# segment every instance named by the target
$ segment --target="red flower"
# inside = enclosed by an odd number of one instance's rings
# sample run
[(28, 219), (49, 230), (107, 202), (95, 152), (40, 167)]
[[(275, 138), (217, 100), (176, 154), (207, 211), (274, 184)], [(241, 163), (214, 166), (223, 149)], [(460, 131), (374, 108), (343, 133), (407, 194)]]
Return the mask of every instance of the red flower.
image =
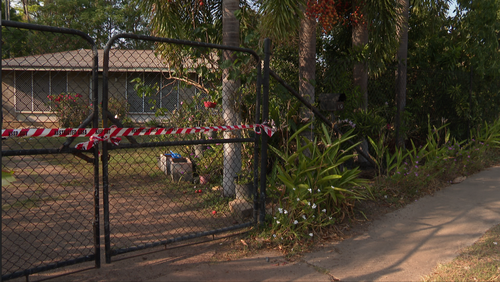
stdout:
[(215, 210), (211, 212), (213, 213), (211, 214), (216, 215), (217, 212)]
[(205, 101), (204, 104), (205, 107), (208, 108), (216, 108), (214, 107), (218, 104), (215, 102), (214, 102)]
[(82, 95), (78, 93), (74, 96), (76, 96), (78, 98), (82, 97)]
[(55, 99), (56, 102), (60, 102), (61, 100), (61, 96), (59, 96), (56, 98)]

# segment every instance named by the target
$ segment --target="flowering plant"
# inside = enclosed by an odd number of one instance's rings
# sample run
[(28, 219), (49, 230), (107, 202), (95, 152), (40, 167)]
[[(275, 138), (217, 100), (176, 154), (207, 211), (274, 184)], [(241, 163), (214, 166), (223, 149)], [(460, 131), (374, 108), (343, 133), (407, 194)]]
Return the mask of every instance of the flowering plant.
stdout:
[[(341, 169), (341, 164), (353, 157), (353, 155), (345, 154), (358, 144), (353, 145), (345, 151), (341, 150), (343, 143), (355, 137), (351, 131), (344, 134), (337, 140), (331, 138), (329, 132), (323, 124), (323, 137), (321, 143), (316, 140), (312, 142), (305, 138), (300, 139), (299, 133), (307, 129), (309, 125), (299, 129), (290, 139), (287, 145), (296, 147), (296, 152), (290, 155), (286, 149), (283, 153), (274, 147), (270, 147), (283, 161), (285, 165), (277, 167), (277, 178), (284, 184), (274, 187), (274, 193), (279, 203), (278, 211), (275, 215), (272, 226), (273, 237), (285, 244), (293, 242), (297, 239), (310, 238), (327, 226), (340, 221), (351, 212), (356, 200), (365, 198), (370, 196), (367, 189), (362, 187), (366, 182), (357, 177), (360, 171), (356, 168), (351, 170)], [(309, 150), (309, 155), (304, 154), (304, 150)]]
[(82, 94), (76, 93), (62, 93), (55, 95), (57, 94), (48, 95), (49, 102), (48, 104), (53, 112), (57, 115), (59, 122), (59, 127), (77, 127), (87, 118), (90, 113), (91, 107), (88, 100), (84, 98)]
[[(174, 127), (195, 127), (220, 125), (224, 125), (221, 112), (218, 108), (209, 107), (205, 107), (204, 103), (207, 102), (204, 94), (197, 94), (193, 96), (191, 100), (185, 100), (180, 102), (178, 108), (173, 111), (170, 117), (169, 122)], [(211, 103), (211, 105), (215, 103)]]

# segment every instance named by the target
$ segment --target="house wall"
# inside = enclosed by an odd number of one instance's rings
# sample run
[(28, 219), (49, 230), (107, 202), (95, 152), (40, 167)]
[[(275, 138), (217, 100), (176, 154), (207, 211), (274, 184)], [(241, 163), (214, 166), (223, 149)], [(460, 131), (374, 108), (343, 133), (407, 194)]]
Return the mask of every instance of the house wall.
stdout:
[(3, 129), (10, 128), (43, 127), (48, 128), (59, 127), (58, 118), (52, 113), (48, 104), (49, 102), (48, 95), (57, 95), (63, 93), (76, 93), (80, 94), (88, 100), (90, 96), (90, 74), (87, 72), (65, 72), (8, 70), (2, 70), (2, 77)]
[[(49, 101), (48, 95), (57, 95), (62, 93), (81, 94), (90, 104), (92, 100), (91, 73), (80, 71), (63, 72), (45, 71), (24, 71), (2, 70), (2, 80), (3, 120), (2, 128), (24, 128), (29, 127), (50, 128), (59, 127), (59, 121), (48, 105)], [(115, 72), (109, 72), (108, 89), (109, 97), (108, 106), (113, 115), (119, 115), (120, 120), (124, 116), (119, 114), (128, 112), (129, 121), (135, 124), (143, 124), (153, 120), (160, 120), (168, 117), (155, 117), (155, 110), (160, 107), (172, 111), (179, 107), (180, 101), (192, 101), (197, 91), (195, 87), (187, 88), (179, 88), (177, 82), (166, 78), (159, 73)], [(160, 97), (142, 97), (138, 96), (131, 81), (134, 77), (141, 77), (146, 84), (154, 85), (156, 83), (161, 86)], [(102, 98), (102, 76), (100, 74), (98, 84), (98, 95)], [(150, 99), (154, 99), (156, 104), (152, 104)], [(150, 107), (155, 106), (154, 110)]]

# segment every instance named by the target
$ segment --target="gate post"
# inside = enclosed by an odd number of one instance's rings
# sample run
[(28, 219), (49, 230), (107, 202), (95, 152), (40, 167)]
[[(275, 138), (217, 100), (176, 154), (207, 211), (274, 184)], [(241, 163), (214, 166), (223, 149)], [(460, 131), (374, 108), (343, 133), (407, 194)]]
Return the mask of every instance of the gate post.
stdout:
[[(262, 132), (261, 137), (261, 161), (260, 196), (259, 198), (260, 202), (260, 216), (259, 220), (260, 224), (264, 224), (265, 220), (266, 204), (266, 198), (267, 162), (268, 136)], [(264, 42), (264, 57), (263, 80), (262, 115), (262, 122), (268, 122), (269, 114), (269, 78), (270, 74), (269, 67), (270, 63), (271, 47), (271, 41), (268, 37)]]

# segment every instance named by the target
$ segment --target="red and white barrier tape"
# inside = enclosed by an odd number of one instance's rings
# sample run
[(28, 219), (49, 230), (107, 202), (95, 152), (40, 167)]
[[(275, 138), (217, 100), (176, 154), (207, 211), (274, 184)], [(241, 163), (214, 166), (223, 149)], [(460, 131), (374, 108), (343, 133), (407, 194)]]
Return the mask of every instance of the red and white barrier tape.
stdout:
[[(220, 126), (201, 127), (181, 128), (160, 128), (152, 127), (148, 128), (144, 127), (134, 128), (120, 128), (116, 127), (106, 128), (71, 128), (49, 129), (38, 128), (12, 129), (2, 129), (2, 137), (94, 137), (90, 141), (78, 144), (77, 145), (77, 149), (92, 148), (93, 145), (101, 141), (107, 141), (113, 143), (119, 142), (116, 137), (137, 136), (146, 135), (144, 136), (157, 135), (180, 134), (189, 134), (201, 132), (222, 131), (246, 129), (250, 129), (253, 128), (259, 135), (262, 129), (270, 138), (274, 134), (275, 130), (266, 124), (254, 124), (252, 125)], [(88, 143), (85, 145), (81, 144)]]
[(102, 141), (107, 141), (115, 145), (119, 145), (120, 140), (122, 139), (119, 137), (110, 137), (112, 138), (107, 137), (103, 137), (91, 136), (89, 141), (78, 143), (75, 147), (76, 149), (81, 150), (89, 150)]

